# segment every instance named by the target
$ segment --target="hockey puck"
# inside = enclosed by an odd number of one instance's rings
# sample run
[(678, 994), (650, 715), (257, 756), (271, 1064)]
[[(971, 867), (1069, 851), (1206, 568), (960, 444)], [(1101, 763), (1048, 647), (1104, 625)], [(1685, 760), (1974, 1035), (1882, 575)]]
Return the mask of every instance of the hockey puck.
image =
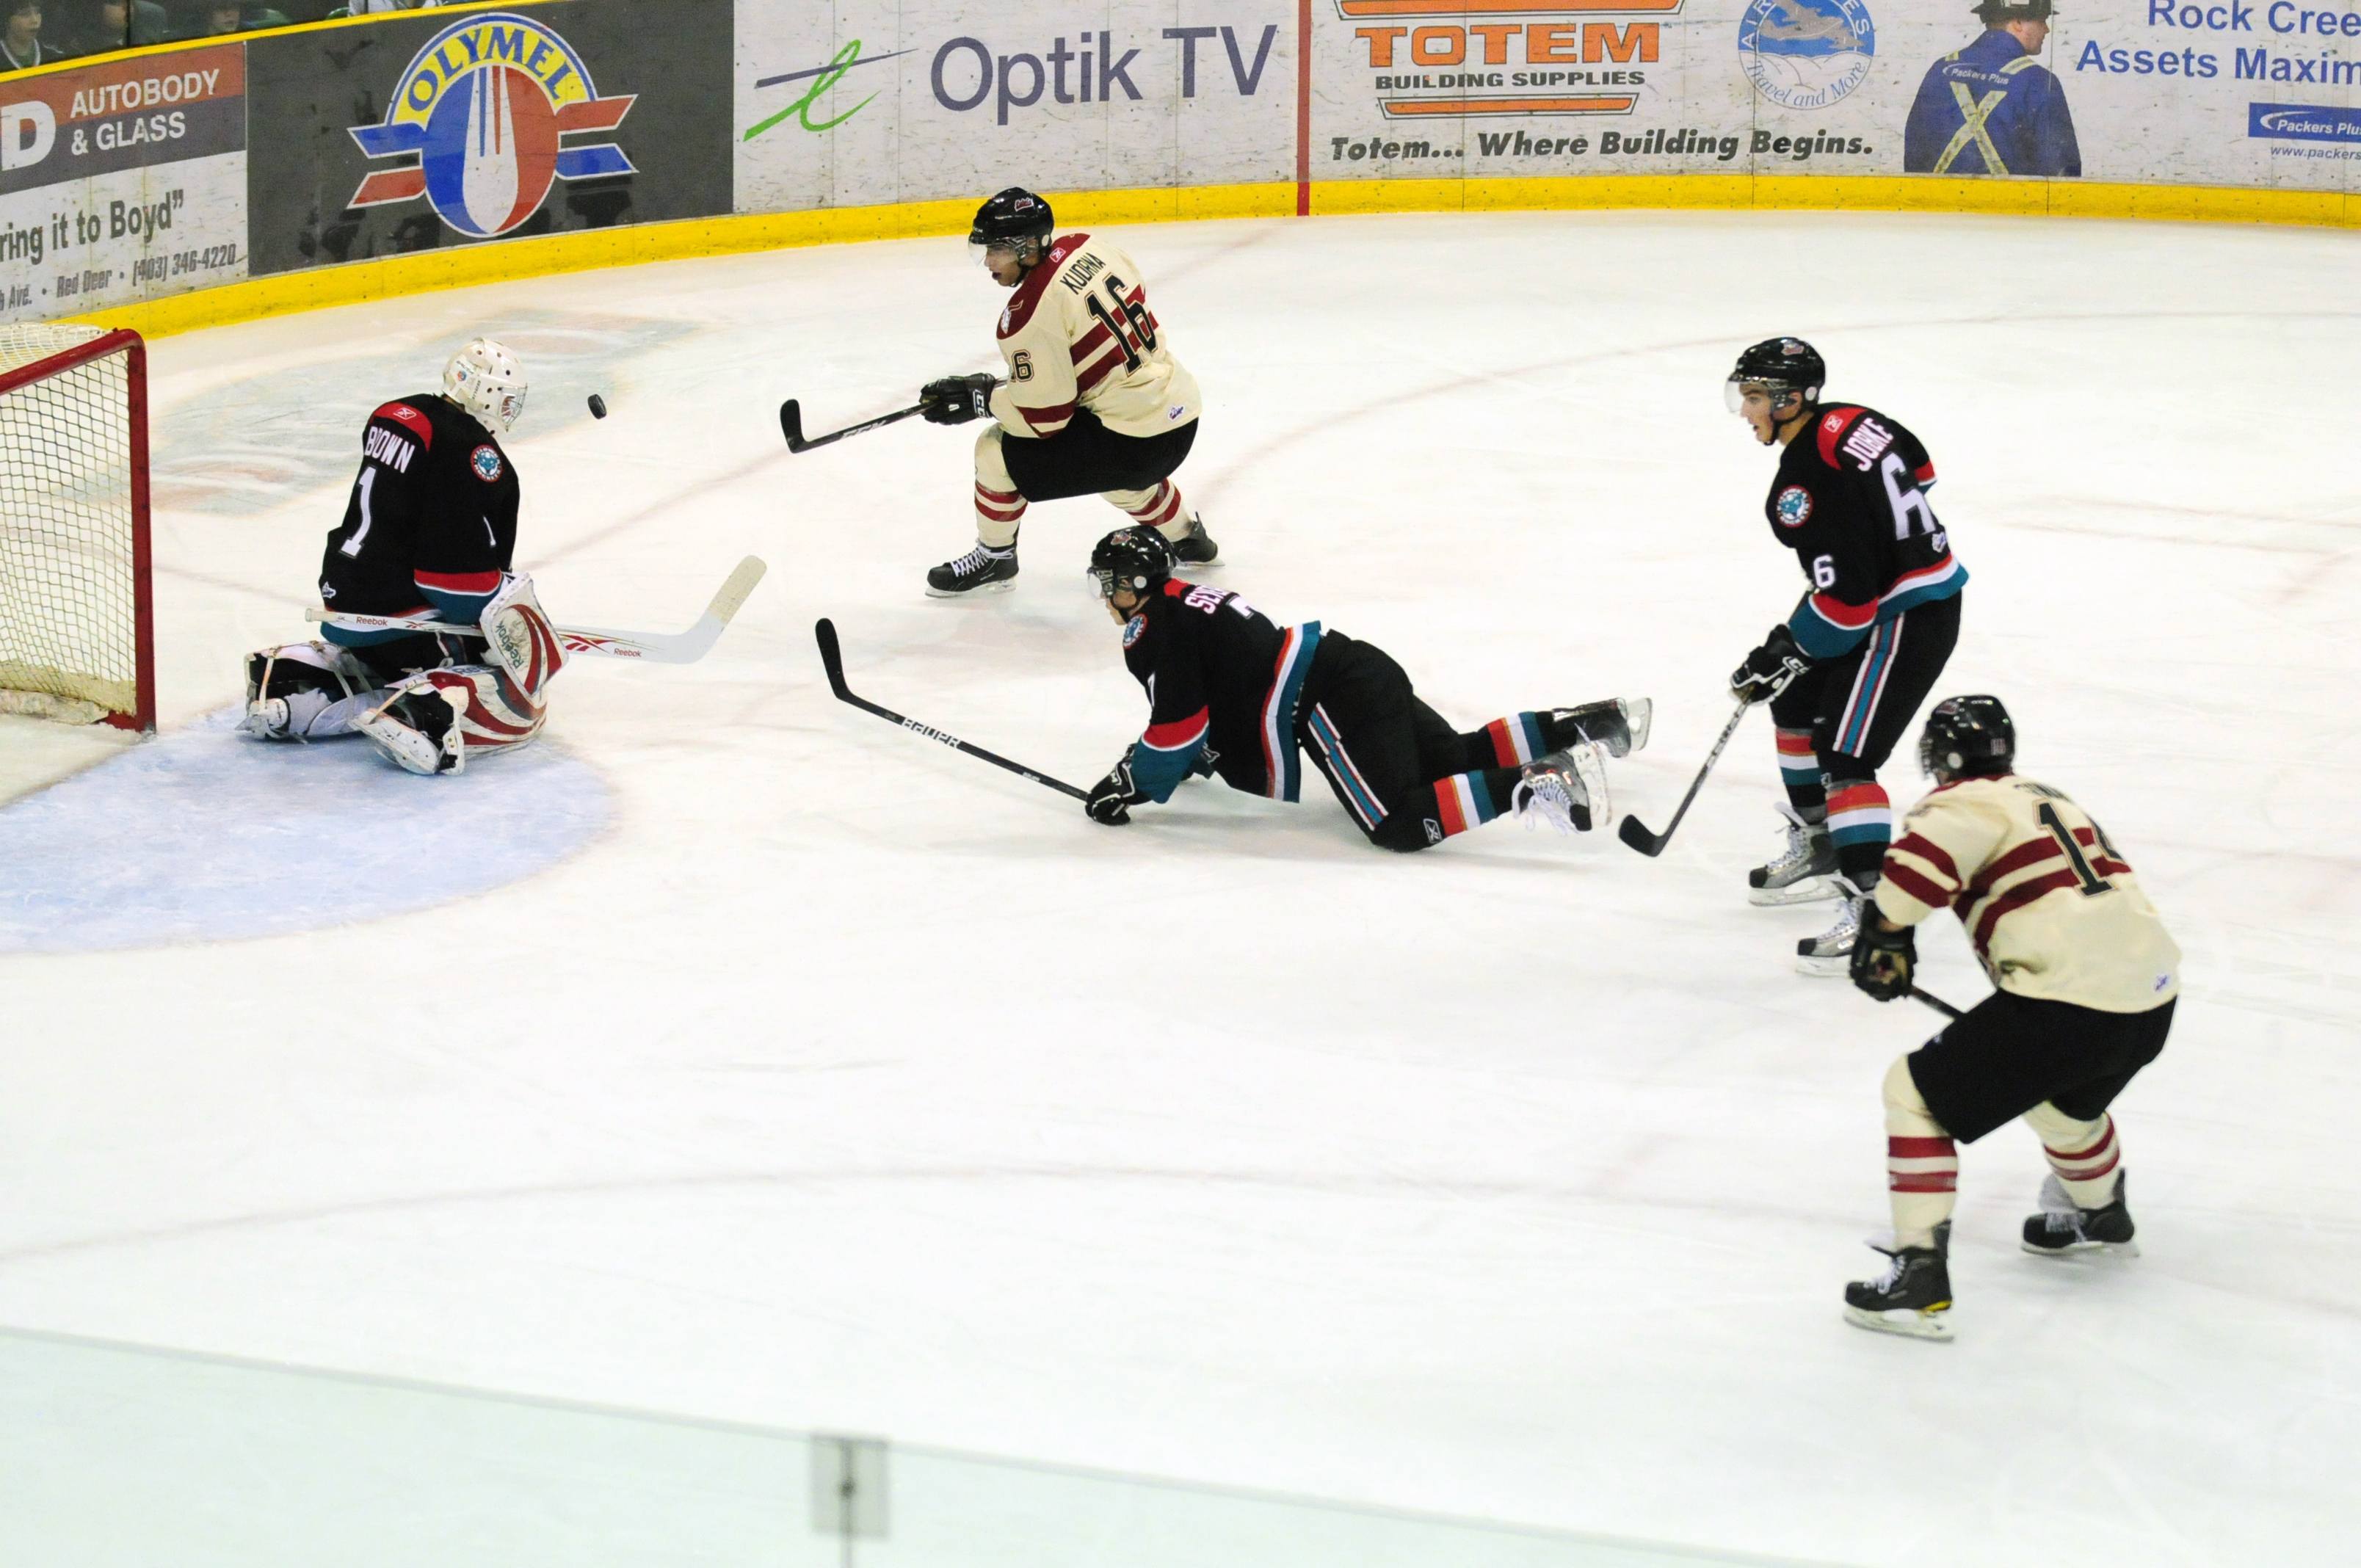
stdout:
[(603, 399), (598, 395), (594, 393), (588, 397), (588, 406), (594, 418), (602, 420), (607, 417), (608, 411)]

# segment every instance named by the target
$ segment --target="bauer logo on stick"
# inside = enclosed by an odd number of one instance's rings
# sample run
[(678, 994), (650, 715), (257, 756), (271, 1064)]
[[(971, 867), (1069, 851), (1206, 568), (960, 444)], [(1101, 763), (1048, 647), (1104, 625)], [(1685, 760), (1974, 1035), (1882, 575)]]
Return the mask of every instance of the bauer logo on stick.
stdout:
[(546, 23), (524, 15), (496, 12), (472, 16), (438, 33), (413, 57), (389, 95), (390, 108), (382, 124), (353, 127), (350, 133), (370, 159), (402, 158), (403, 164), (369, 173), (357, 188), (349, 205), (362, 209), (425, 198), (446, 225), (471, 238), (492, 238), (513, 232), (541, 210), (555, 181), (634, 174), (634, 166), (615, 140), (563, 142), (569, 134), (615, 132), (635, 102), (635, 94), (600, 98), (585, 60)]

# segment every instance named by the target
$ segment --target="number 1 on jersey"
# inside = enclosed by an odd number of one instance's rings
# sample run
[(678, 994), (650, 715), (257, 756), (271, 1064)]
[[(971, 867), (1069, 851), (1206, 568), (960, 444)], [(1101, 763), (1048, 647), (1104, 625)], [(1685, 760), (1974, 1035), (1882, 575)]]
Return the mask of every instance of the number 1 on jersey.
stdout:
[[(2037, 809), (2038, 818), (2060, 846), (2080, 883), (2079, 892), (2086, 898), (2113, 891), (2112, 885), (2099, 878), (2083, 854), (2072, 830), (2066, 825), (2053, 805), (2045, 801)], [(2092, 831), (2102, 851), (2111, 859), (2120, 860), (2094, 821)]]
[(373, 521), (371, 509), (371, 493), (378, 468), (371, 464), (365, 466), (357, 492), (360, 521), (352, 536), (340, 546), (340, 553), (349, 558), (357, 558)]

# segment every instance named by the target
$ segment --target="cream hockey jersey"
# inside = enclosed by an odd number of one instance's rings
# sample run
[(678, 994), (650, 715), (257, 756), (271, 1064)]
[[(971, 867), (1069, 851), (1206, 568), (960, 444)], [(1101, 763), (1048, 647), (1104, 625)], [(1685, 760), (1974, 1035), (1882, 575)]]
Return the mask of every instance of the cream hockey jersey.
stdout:
[(1052, 437), (1065, 429), (1078, 408), (1090, 410), (1111, 432), (1132, 436), (1153, 436), (1197, 419), (1201, 411), (1199, 387), (1170, 351), (1135, 262), (1108, 241), (1077, 233), (1059, 237), (1013, 291), (998, 323), (998, 342), (1008, 367), (1008, 379), (993, 394), (991, 411), (1008, 434), (1024, 437)]
[(1947, 904), (1958, 915), (1993, 983), (2016, 994), (2117, 1013), (2145, 1012), (2178, 995), (2181, 955), (2117, 849), (2091, 817), (2061, 791), (2017, 775), (1964, 778), (1938, 787), (1911, 808), (1885, 858), (1874, 901), (1888, 921), (1914, 925)]

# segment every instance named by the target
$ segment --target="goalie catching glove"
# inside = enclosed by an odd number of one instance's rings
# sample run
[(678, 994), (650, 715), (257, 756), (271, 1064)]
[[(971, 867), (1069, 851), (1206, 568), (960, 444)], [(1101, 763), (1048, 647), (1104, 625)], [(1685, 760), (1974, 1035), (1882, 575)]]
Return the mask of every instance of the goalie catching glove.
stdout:
[(1759, 703), (1776, 696), (1809, 667), (1811, 662), (1796, 643), (1786, 624), (1775, 626), (1729, 678), (1731, 694), (1751, 703)]
[(1913, 987), (1916, 958), (1914, 927), (1887, 931), (1872, 899), (1865, 900), (1850, 961), (1850, 979), (1857, 988), (1883, 1003), (1906, 996)]
[(922, 417), (929, 422), (947, 425), (962, 423), (989, 415), (992, 396), (999, 382), (987, 373), (942, 378), (926, 384), (920, 395)]

